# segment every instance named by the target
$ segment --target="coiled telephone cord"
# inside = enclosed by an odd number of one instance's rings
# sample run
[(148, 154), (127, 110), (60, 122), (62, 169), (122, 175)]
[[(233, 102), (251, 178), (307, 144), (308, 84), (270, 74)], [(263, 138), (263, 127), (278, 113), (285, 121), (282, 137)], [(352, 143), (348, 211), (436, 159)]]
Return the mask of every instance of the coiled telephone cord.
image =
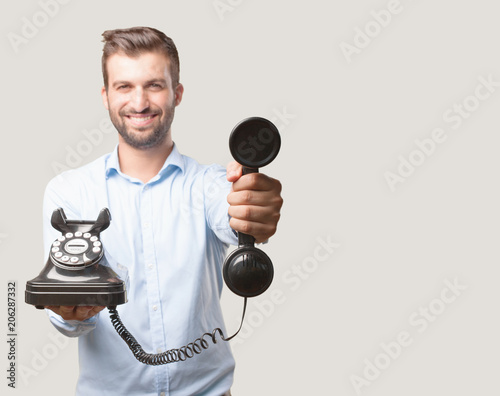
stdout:
[(244, 304), (241, 322), (239, 327), (235, 334), (225, 339), (223, 332), (220, 328), (213, 329), (212, 333), (205, 333), (194, 341), (186, 345), (179, 348), (174, 348), (161, 353), (153, 354), (145, 352), (141, 346), (125, 327), (120, 318), (115, 306), (108, 307), (112, 324), (119, 335), (128, 345), (136, 359), (142, 363), (150, 365), (161, 365), (176, 362), (183, 361), (193, 357), (209, 347), (209, 338), (215, 345), (217, 342), (217, 333), (223, 341), (229, 341), (238, 334), (242, 327), (247, 305), (247, 298), (244, 298)]

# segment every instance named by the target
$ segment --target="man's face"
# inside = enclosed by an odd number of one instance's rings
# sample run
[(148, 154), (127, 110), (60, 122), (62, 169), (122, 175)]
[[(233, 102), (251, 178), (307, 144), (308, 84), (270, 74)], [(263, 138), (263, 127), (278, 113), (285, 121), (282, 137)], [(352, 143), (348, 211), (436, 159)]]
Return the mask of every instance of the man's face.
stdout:
[(109, 112), (111, 120), (124, 142), (134, 148), (143, 149), (155, 147), (165, 142), (165, 138), (171, 141), (170, 128), (174, 117), (175, 109), (182, 99), (183, 88), (180, 83), (173, 89), (169, 68), (169, 61), (165, 55), (157, 52), (147, 52), (136, 58), (129, 57), (122, 53), (116, 53), (107, 59), (108, 89), (102, 88), (103, 103)]

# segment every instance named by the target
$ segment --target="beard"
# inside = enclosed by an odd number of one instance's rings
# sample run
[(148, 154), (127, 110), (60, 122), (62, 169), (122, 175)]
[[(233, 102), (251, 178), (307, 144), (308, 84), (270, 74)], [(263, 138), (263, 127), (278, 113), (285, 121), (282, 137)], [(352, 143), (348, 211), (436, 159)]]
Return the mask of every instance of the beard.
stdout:
[[(172, 100), (172, 104), (163, 111), (159, 108), (153, 108), (149, 107), (140, 112), (129, 111), (126, 109), (121, 110), (117, 113), (109, 111), (111, 121), (124, 141), (129, 145), (134, 148), (143, 150), (159, 146), (165, 141), (170, 132), (171, 125), (175, 114), (175, 104)], [(154, 124), (143, 127), (131, 126), (126, 123), (127, 116), (133, 115), (148, 114), (155, 114)]]

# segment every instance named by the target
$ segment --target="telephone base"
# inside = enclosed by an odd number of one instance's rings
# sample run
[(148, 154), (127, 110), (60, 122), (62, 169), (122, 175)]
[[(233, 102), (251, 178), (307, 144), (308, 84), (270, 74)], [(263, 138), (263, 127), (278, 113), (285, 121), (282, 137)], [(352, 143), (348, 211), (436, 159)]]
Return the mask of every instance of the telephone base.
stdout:
[(82, 270), (71, 270), (58, 267), (54, 265), (49, 259), (39, 276), (31, 280), (26, 282), (25, 302), (40, 309), (46, 306), (116, 306), (127, 302), (125, 284), (110, 267), (97, 264), (93, 265)]

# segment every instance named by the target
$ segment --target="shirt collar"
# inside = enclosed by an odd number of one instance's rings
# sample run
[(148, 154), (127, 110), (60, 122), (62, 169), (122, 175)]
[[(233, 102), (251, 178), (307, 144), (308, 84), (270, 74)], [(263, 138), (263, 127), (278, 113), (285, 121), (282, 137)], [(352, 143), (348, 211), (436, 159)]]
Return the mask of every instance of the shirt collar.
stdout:
[[(174, 144), (172, 150), (162, 167), (158, 173), (150, 182), (158, 180), (162, 176), (167, 173), (168, 167), (179, 168), (183, 173), (185, 167), (184, 160), (183, 156), (179, 152), (175, 143)], [(127, 178), (127, 175), (123, 174), (120, 168), (118, 156), (118, 145), (116, 145), (113, 151), (106, 160), (105, 170), (106, 178), (109, 178), (114, 172)]]

